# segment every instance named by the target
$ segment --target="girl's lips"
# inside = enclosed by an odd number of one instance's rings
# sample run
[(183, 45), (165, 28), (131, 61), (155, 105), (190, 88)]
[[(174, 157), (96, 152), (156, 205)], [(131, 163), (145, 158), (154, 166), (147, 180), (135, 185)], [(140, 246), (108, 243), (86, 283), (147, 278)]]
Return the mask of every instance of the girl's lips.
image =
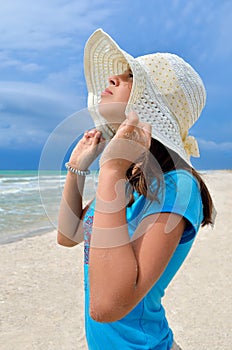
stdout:
[(101, 94), (102, 95), (112, 95), (114, 94), (110, 91), (112, 90), (109, 90), (107, 87)]

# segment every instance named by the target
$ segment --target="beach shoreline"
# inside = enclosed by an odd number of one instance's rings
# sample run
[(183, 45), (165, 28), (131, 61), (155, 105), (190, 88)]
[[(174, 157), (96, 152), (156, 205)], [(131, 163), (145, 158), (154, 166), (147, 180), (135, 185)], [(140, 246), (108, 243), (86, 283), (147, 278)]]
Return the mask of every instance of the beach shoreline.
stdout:
[[(56, 230), (31, 237), (27, 237), (5, 244), (0, 245), (1, 262), (0, 267), (0, 315), (0, 342), (2, 350), (87, 350), (84, 331), (83, 256), (83, 243), (73, 248), (60, 247), (56, 242)], [(216, 224), (213, 230), (209, 227), (201, 229), (189, 255), (167, 290), (164, 300), (168, 319), (177, 341), (185, 350), (218, 350), (230, 350), (232, 342), (231, 325), (231, 237), (232, 217), (231, 213), (232, 199), (231, 193), (232, 171), (228, 170), (220, 171), (207, 171), (203, 176), (212, 194), (217, 212)]]
[(53, 227), (44, 227), (46, 228), (41, 227), (41, 228), (27, 232), (15, 234), (13, 234), (7, 237), (2, 238), (0, 241), (0, 246), (3, 245), (4, 245), (17, 242), (31, 237), (34, 237), (43, 235), (48, 234), (53, 231), (52, 228)]

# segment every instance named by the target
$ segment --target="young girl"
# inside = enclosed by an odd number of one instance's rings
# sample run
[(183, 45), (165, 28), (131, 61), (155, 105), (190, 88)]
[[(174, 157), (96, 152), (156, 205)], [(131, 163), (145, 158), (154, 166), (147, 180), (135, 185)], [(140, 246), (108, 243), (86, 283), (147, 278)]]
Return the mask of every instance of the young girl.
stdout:
[[(85, 317), (86, 335), (89, 349), (94, 350), (152, 350), (180, 349), (174, 341), (172, 332), (168, 324), (161, 301), (167, 287), (189, 252), (200, 226), (212, 224), (212, 201), (207, 188), (200, 176), (192, 167), (190, 161), (190, 155), (198, 156), (198, 149), (196, 139), (188, 134), (189, 129), (199, 117), (205, 103), (205, 89), (199, 76), (191, 66), (178, 56), (166, 53), (157, 53), (143, 56), (135, 59), (124, 51), (105, 33), (99, 29), (89, 39), (86, 45), (84, 58), (86, 80), (89, 93), (88, 106), (97, 128), (86, 132), (74, 149), (69, 161), (66, 165), (68, 171), (60, 209), (58, 236), (58, 243), (67, 246), (73, 246), (85, 240), (84, 253), (85, 295)], [(83, 209), (82, 199), (85, 177), (89, 172), (88, 167), (102, 151), (97, 189), (95, 199)]]

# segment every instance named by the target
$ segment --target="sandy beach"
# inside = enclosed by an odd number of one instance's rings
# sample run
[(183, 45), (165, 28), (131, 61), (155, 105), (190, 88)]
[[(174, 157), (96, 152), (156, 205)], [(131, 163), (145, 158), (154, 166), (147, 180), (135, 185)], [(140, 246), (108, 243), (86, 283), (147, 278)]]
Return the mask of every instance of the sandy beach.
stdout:
[[(0, 345), (1, 350), (87, 350), (84, 331), (83, 296), (83, 270), (82, 266), (83, 250), (83, 245), (72, 248), (64, 248), (56, 244), (56, 231), (46, 234), (28, 238), (0, 246)], [(214, 230), (207, 228), (201, 229), (191, 251), (184, 264), (173, 280), (164, 298), (169, 322), (174, 332), (176, 340), (185, 350), (232, 350), (232, 308), (231, 296), (232, 246), (231, 242), (232, 222), (232, 171), (212, 171), (203, 176), (212, 194), (217, 211), (217, 218)]]

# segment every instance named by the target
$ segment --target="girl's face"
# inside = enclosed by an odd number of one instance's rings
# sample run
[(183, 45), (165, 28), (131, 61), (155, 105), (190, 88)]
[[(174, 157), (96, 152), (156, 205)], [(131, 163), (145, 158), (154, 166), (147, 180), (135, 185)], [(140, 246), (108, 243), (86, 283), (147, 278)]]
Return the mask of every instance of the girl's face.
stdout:
[(132, 71), (129, 69), (120, 75), (115, 75), (108, 78), (109, 85), (101, 94), (101, 100), (99, 104), (99, 111), (104, 118), (111, 124), (116, 124), (120, 125), (125, 118), (125, 111), (130, 95), (132, 87), (133, 81), (133, 76)]

